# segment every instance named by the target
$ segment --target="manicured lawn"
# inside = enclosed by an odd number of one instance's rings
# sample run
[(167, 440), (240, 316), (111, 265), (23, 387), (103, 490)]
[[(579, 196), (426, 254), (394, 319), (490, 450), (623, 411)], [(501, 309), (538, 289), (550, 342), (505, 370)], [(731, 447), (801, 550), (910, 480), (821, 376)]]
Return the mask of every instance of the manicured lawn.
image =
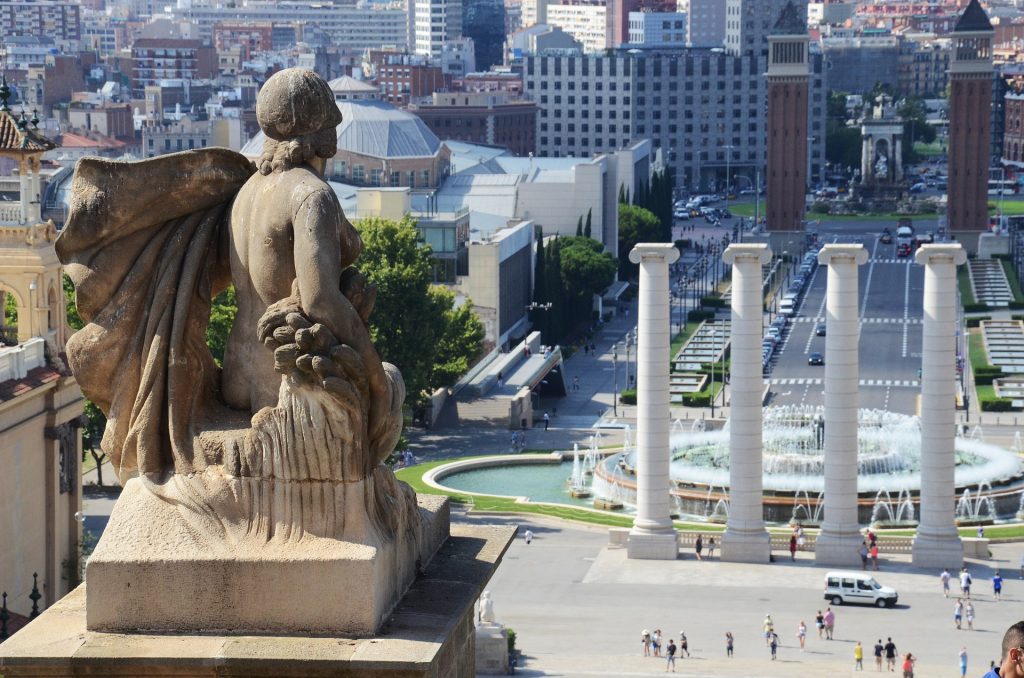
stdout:
[[(1004, 198), (1002, 205), (1002, 213), (1006, 216), (1011, 216), (1024, 214), (1024, 199), (1015, 199), (1009, 200)], [(998, 200), (993, 201), (990, 196), (989, 206), (990, 204), (990, 215), (998, 213)]]
[(975, 300), (970, 280), (970, 276), (968, 267), (965, 263), (957, 268), (957, 275), (958, 285), (961, 296), (961, 304), (974, 304)]
[(984, 343), (980, 328), (971, 328), (969, 331), (969, 357), (972, 368), (976, 369), (984, 367), (989, 364), (986, 349), (985, 351)]
[(1017, 273), (1011, 261), (1004, 259), (1000, 261), (1007, 277), (1016, 302), (1024, 302), (1024, 293), (1021, 288), (1020, 282), (1017, 276)]
[(684, 331), (677, 334), (671, 343), (669, 357), (671, 361), (680, 349), (693, 334), (694, 334), (701, 323), (699, 322), (687, 322)]
[[(755, 203), (751, 202), (749, 203), (740, 203), (730, 206), (730, 211), (734, 216), (738, 216), (750, 218), (755, 216)], [(760, 201), (760, 208), (759, 215), (764, 217), (765, 211), (765, 200), (761, 199)]]

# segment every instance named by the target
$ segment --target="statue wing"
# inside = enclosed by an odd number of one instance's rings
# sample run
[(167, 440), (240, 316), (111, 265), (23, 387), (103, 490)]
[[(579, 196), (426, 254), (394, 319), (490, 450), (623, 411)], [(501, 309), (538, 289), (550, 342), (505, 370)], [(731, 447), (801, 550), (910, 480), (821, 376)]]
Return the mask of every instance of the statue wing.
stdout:
[(122, 482), (135, 475), (161, 475), (173, 471), (188, 473), (207, 464), (194, 458), (190, 424), (212, 404), (217, 388), (217, 368), (204, 342), (212, 295), (230, 279), (223, 245), (226, 216), (232, 199), (254, 170), (251, 162), (232, 150), (215, 148), (168, 155), (136, 162), (118, 162), (86, 157), (76, 165), (68, 220), (56, 242), (56, 252), (75, 285), (79, 313), (87, 325), (67, 341), (68, 360), (85, 394), (103, 410), (109, 419), (102, 444)]

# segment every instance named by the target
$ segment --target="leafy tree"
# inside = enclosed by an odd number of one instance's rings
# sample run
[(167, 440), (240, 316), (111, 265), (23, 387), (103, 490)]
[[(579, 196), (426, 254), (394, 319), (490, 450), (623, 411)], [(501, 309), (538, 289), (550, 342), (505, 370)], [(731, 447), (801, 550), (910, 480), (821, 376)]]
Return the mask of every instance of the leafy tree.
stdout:
[[(107, 461), (107, 455), (101, 450), (100, 445), (106, 425), (106, 418), (102, 411), (90, 400), (86, 399), (84, 403), (84, 414), (86, 418), (86, 424), (82, 431), (82, 460), (85, 461), (85, 454), (91, 455), (95, 462), (98, 485), (103, 486), (102, 466)], [(84, 323), (77, 309), (74, 284), (68, 276), (64, 274), (62, 282), (63, 291), (65, 296), (67, 325), (74, 331), (78, 331), (84, 327)]]
[(583, 235), (583, 219), (581, 214), (578, 219), (575, 235), (578, 237)]
[(829, 163), (838, 167), (859, 167), (861, 159), (861, 134), (858, 126), (847, 126), (847, 93), (836, 91), (829, 94), (827, 105), (826, 136), (826, 158)]
[(66, 306), (66, 314), (67, 322), (70, 328), (75, 331), (79, 330), (85, 325), (78, 312), (74, 285), (70, 278), (65, 273), (62, 283), (65, 296)]
[(919, 161), (918, 155), (913, 148), (914, 142), (921, 142), (927, 144), (933, 143), (937, 136), (935, 128), (927, 122), (927, 111), (923, 100), (918, 97), (908, 97), (902, 101), (898, 109), (898, 113), (903, 119), (903, 162), (907, 164)]
[(583, 231), (583, 235), (587, 238), (592, 238), (592, 208), (588, 208), (588, 211), (585, 224)]
[(234, 322), (237, 312), (237, 304), (234, 286), (230, 286), (214, 298), (211, 306), (210, 317), (205, 336), (206, 342), (218, 366), (222, 366), (228, 337)]
[(616, 270), (616, 262), (610, 253), (604, 252), (601, 242), (585, 237), (559, 238), (561, 254), (561, 278), (568, 297), (586, 300), (591, 295), (600, 293), (613, 282)]
[(628, 257), (629, 253), (638, 242), (664, 242), (660, 220), (649, 210), (633, 205), (627, 205), (619, 204), (619, 267), (620, 277), (627, 278), (635, 274), (637, 270), (637, 266), (629, 262)]
[(407, 216), (400, 221), (375, 218), (361, 220), (355, 224), (365, 246), (356, 265), (377, 289), (376, 304), (370, 318), (371, 336), (382, 359), (396, 365), (403, 374), (410, 404), (417, 404), (430, 389), (452, 385), (461, 373), (458, 369), (460, 355), (467, 365), (481, 350), (483, 329), (467, 301), (465, 310), (454, 308), (454, 296), (431, 290), (431, 247), (421, 243), (413, 220)]

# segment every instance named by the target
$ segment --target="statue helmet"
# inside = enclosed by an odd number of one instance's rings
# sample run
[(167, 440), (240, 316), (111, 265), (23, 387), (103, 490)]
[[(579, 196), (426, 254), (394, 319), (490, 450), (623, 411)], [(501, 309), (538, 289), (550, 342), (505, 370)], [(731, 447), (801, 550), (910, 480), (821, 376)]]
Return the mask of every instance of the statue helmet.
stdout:
[(342, 116), (328, 83), (313, 71), (300, 68), (288, 68), (275, 73), (264, 84), (259, 93), (256, 104), (256, 114), (260, 127), (268, 137), (280, 141), (291, 139), (336, 126), (341, 122)]

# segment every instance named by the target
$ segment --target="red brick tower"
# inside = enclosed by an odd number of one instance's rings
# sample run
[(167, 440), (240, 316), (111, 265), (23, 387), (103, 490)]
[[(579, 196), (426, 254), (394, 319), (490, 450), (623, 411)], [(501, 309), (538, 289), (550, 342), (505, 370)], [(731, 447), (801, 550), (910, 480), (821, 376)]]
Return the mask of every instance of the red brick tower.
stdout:
[(768, 39), (769, 46), (768, 79), (767, 202), (767, 230), (771, 232), (786, 232), (803, 231), (808, 145), (808, 93), (809, 71), (808, 49), (809, 39), (806, 25), (791, 0), (785, 6)]
[(952, 34), (954, 45), (950, 69), (948, 211), (949, 230), (970, 251), (976, 251), (978, 235), (988, 227), (987, 196), (990, 147), (990, 125), (993, 67), (991, 46), (994, 32), (991, 23), (977, 0), (971, 0), (958, 21)]

